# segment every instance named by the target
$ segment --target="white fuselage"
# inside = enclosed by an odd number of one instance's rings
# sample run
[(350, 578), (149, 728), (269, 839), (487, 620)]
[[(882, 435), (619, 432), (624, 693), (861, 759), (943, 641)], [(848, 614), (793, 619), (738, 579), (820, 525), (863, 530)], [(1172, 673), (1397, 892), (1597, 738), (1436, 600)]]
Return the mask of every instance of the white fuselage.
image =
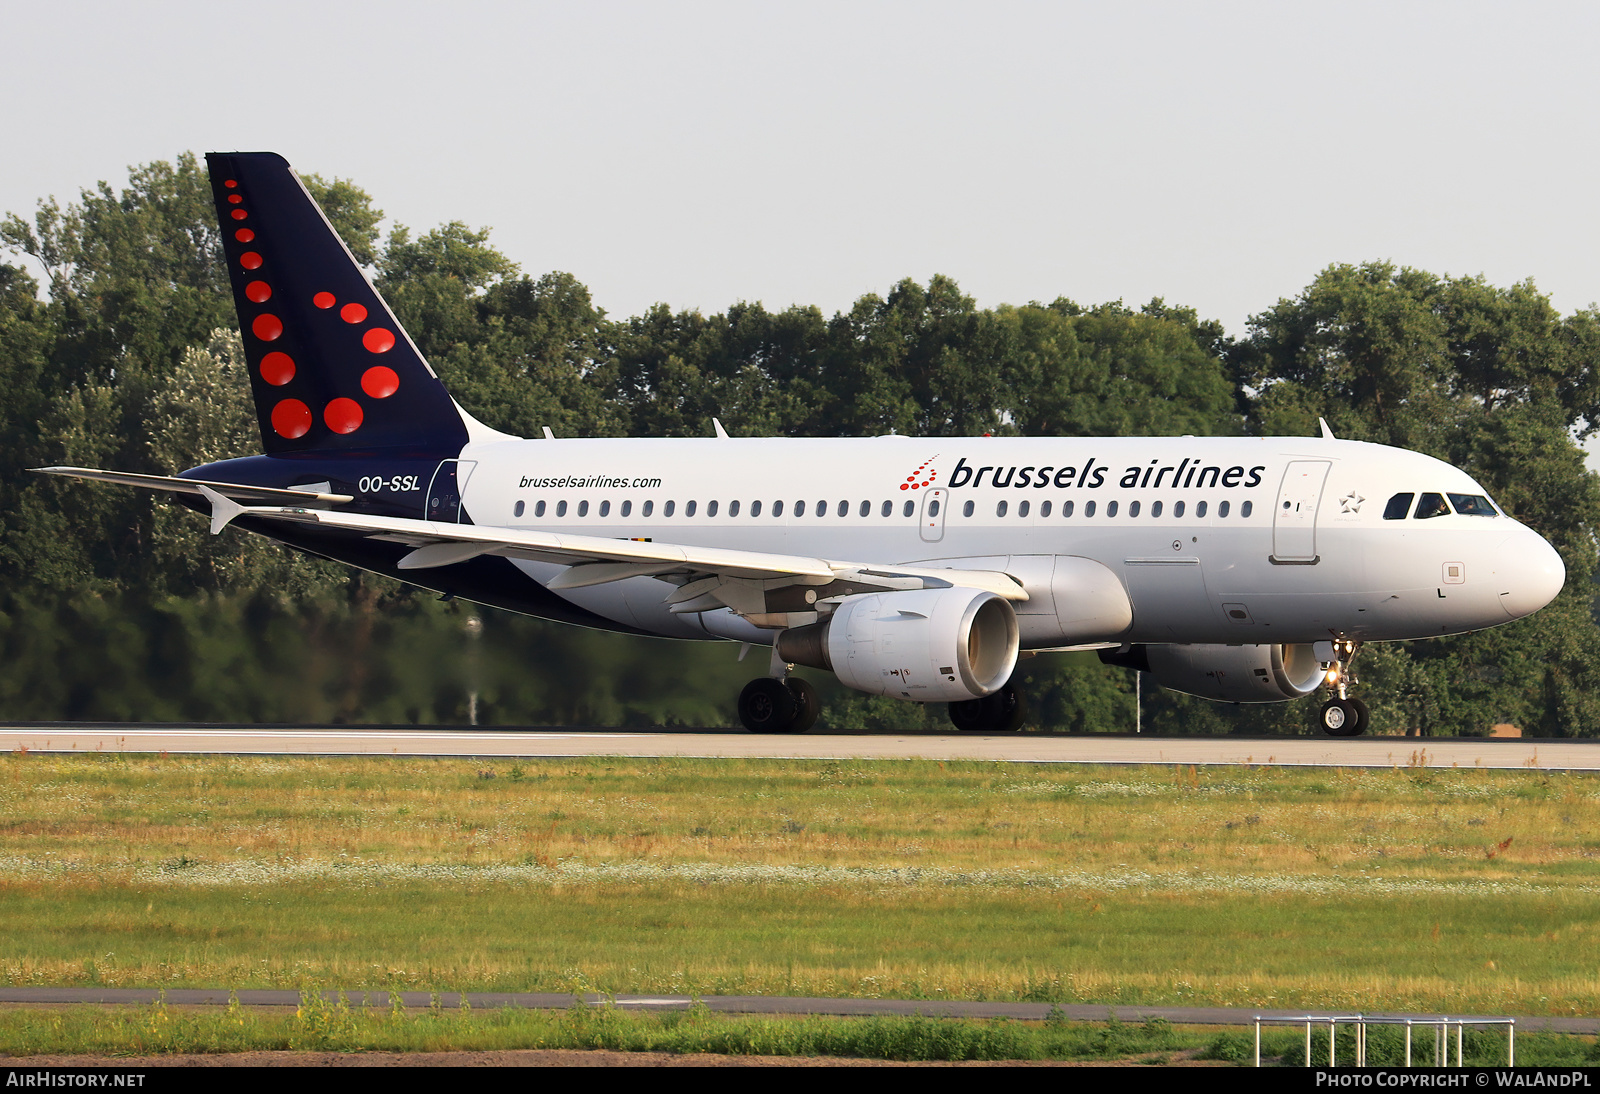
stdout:
[[(510, 440), (470, 444), (461, 452), (462, 507), (475, 524), (890, 564), (1004, 571), (1023, 583), (1029, 599), (1016, 605), (1025, 649), (1094, 642), (1252, 644), (1417, 639), (1484, 628), (1528, 615), (1552, 599), (1565, 581), (1561, 559), (1541, 536), (1504, 514), (1414, 517), (1409, 510), (1424, 493), (1487, 496), (1469, 475), (1429, 456), (1361, 442), (1303, 438), (884, 439)], [(643, 576), (559, 594), (602, 617), (663, 636), (770, 643), (774, 633), (724, 610), (674, 615), (665, 602), (672, 585)], [(1133, 606), (1133, 626), (1119, 634), (1087, 635), (1067, 624), (1075, 589), (1063, 557), (1094, 560), (1116, 575)], [(564, 567), (518, 560), (522, 572), (544, 585)], [(1404, 519), (1384, 519), (1391, 497), (1413, 494)]]

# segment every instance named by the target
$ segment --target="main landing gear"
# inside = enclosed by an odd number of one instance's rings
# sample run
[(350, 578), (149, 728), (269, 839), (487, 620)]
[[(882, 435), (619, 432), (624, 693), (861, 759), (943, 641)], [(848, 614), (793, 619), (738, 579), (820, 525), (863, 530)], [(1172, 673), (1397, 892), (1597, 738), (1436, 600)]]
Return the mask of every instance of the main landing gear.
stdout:
[(813, 726), (820, 711), (820, 702), (816, 690), (808, 681), (792, 676), (782, 678), (764, 677), (751, 680), (741, 692), (738, 703), (738, 712), (741, 723), (752, 733), (804, 733)]
[(957, 729), (963, 732), (987, 733), (991, 734), (1015, 732), (1020, 729), (1026, 717), (1027, 710), (1023, 695), (1015, 683), (1009, 681), (997, 691), (986, 697), (948, 704), (949, 717)]
[(1328, 672), (1328, 685), (1336, 694), (1321, 707), (1320, 723), (1324, 732), (1331, 736), (1351, 737), (1360, 735), (1366, 730), (1370, 719), (1369, 709), (1363, 701), (1348, 696), (1349, 686), (1358, 682), (1351, 669), (1351, 665), (1360, 647), (1360, 643), (1343, 639), (1334, 642), (1335, 662)]

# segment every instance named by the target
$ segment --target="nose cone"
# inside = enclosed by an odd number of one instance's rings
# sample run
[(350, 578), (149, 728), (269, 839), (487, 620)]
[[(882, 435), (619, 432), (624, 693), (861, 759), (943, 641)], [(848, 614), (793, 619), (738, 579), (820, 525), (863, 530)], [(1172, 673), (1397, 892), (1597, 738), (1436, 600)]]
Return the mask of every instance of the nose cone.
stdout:
[(1501, 546), (1496, 570), (1501, 586), (1498, 591), (1501, 605), (1510, 618), (1516, 619), (1531, 615), (1552, 601), (1563, 588), (1566, 573), (1563, 561), (1551, 545), (1531, 529), (1523, 528)]

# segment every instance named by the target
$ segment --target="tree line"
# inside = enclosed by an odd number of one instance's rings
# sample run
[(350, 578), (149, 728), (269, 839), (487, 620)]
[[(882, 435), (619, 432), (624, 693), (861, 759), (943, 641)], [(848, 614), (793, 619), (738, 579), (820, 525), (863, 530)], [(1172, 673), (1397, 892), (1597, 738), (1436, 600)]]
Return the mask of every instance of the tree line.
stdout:
[[(1236, 336), (1184, 306), (1054, 301), (980, 308), (949, 277), (902, 281), (837, 313), (741, 301), (714, 315), (659, 305), (625, 320), (606, 315), (571, 273), (526, 274), (480, 231), (454, 221), (420, 233), (394, 226), (354, 182), (309, 176), (307, 184), (459, 402), (490, 426), (524, 436), (707, 436), (714, 415), (735, 435), (1313, 435), (1322, 416), (1340, 437), (1414, 448), (1464, 468), (1561, 551), (1570, 576), (1558, 601), (1528, 620), (1453, 639), (1367, 646), (1356, 664), (1377, 725), (1428, 733), (1480, 733), (1503, 721), (1545, 736), (1600, 734), (1600, 632), (1591, 607), (1600, 494), (1577, 443), (1600, 426), (1600, 315), (1592, 308), (1561, 316), (1530, 281), (1503, 287), (1376, 262), (1325, 268), (1298, 294), (1267, 306)], [(60, 462), (164, 474), (260, 449), (205, 169), (192, 154), (134, 168), (120, 189), (103, 182), (64, 206), (52, 198), (0, 225), (0, 385), (0, 709), (11, 719), (460, 722), (543, 724), (730, 724), (743, 671), (729, 647), (610, 636), (452, 603), (233, 531), (213, 539), (198, 516), (150, 494), (39, 478), (23, 469)], [(1022, 661), (1036, 725), (1082, 732), (1132, 729), (1132, 678), (1083, 655)], [(1312, 719), (1306, 703), (1229, 707), (1146, 689), (1145, 725), (1164, 732), (1305, 732)], [(943, 712), (826, 688), (824, 723), (870, 729), (942, 724)]]

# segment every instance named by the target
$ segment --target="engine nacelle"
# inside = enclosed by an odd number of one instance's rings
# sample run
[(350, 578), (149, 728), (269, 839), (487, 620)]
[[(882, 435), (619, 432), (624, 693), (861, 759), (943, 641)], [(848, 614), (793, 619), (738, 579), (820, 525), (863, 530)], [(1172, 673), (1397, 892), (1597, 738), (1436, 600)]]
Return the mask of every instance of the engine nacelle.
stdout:
[(990, 695), (1006, 683), (1015, 667), (1019, 648), (1019, 626), (1010, 603), (991, 592), (965, 588), (944, 588), (865, 594), (844, 598), (830, 618), (824, 622), (783, 631), (777, 638), (777, 652), (784, 661), (833, 671), (843, 684), (859, 691), (924, 702), (963, 701)]
[(1324, 682), (1324, 670), (1311, 644), (1277, 645), (1185, 645), (1155, 644), (1144, 647), (1150, 673), (1162, 687), (1212, 700), (1239, 703), (1282, 702), (1307, 696)]

